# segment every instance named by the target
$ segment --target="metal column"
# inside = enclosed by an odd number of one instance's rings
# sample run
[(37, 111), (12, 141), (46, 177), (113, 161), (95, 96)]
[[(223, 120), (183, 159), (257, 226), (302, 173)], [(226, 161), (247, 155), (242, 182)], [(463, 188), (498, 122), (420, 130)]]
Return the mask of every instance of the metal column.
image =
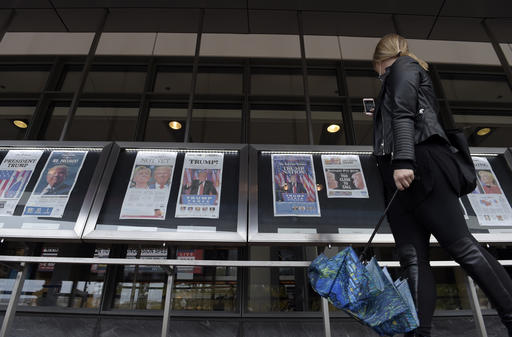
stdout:
[(83, 91), (84, 89), (88, 74), (92, 64), (102, 33), (108, 17), (109, 11), (105, 9), (104, 15), (101, 21), (98, 26), (87, 57), (81, 74), (80, 81), (79, 85), (74, 94), (61, 134), (59, 140), (64, 141), (70, 129)]
[(174, 280), (174, 267), (162, 266), (162, 268), (166, 270), (167, 274), (167, 284), (165, 300), (162, 326), (161, 337), (169, 337), (169, 327), (170, 315), (172, 307), (172, 292)]
[(487, 337), (487, 334), (478, 298), (476, 290), (475, 285), (471, 277), (466, 276), (466, 282), (470, 303), (474, 318), (477, 329), (478, 337)]
[(324, 327), (324, 336), (327, 337), (331, 337), (330, 317), (329, 312), (328, 300), (322, 296), (321, 301), (322, 311)]
[(198, 69), (200, 53), (201, 42), (203, 30), (205, 11), (204, 9), (201, 9), (199, 21), (199, 25), (196, 40), (196, 44), (193, 64), (193, 68), (191, 84), (191, 88), (189, 93), (189, 97), (187, 111), (187, 116), (185, 124), (184, 140), (185, 144), (189, 142), (192, 117), (193, 105), (195, 95), (198, 72)]
[(308, 141), (310, 145), (313, 145), (314, 143), (311, 112), (311, 108), (309, 92), (307, 65), (305, 51), (305, 45), (304, 38), (303, 25), (302, 12), (298, 10), (298, 17), (299, 37), (301, 57), (301, 61), (303, 78), (303, 85), (305, 101), (306, 113), (306, 118), (308, 134)]
[(11, 294), (8, 306), (6, 310), (4, 318), (0, 332), (0, 337), (7, 337), (9, 329), (14, 319), (18, 303), (24, 283), (28, 267), (26, 263), (22, 262), (18, 271), (16, 278)]

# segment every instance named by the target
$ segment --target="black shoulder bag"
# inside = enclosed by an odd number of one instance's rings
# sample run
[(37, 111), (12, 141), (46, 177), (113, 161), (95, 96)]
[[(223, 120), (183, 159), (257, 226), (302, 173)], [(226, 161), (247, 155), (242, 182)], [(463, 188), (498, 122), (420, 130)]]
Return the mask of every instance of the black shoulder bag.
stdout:
[(450, 149), (454, 154), (455, 160), (460, 174), (459, 181), (460, 189), (458, 195), (460, 197), (474, 191), (477, 185), (477, 179), (474, 165), (471, 156), (466, 138), (462, 129), (445, 129), (445, 132), (451, 145)]

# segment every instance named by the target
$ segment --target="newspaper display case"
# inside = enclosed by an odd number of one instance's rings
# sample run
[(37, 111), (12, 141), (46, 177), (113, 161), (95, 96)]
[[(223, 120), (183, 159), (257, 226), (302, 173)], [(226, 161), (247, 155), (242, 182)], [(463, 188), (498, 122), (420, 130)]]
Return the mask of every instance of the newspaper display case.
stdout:
[(108, 142), (4, 141), (0, 147), (0, 161), (3, 165), (0, 169), (1, 181), (0, 205), (3, 209), (0, 215), (0, 237), (18, 240), (76, 240), (80, 239), (102, 175), (112, 148), (112, 143)]
[[(367, 146), (339, 146), (253, 145), (250, 149), (249, 206), (249, 228), (248, 243), (253, 244), (356, 244), (366, 243), (385, 207), (382, 182), (371, 148)], [(275, 211), (275, 179), (281, 179), (273, 175), (273, 159), (278, 155), (290, 155), (295, 156), (310, 155), (313, 161), (316, 180), (320, 216), (276, 216)], [(324, 174), (322, 155), (355, 155), (359, 157), (369, 198), (327, 198), (327, 188), (328, 180)], [(512, 238), (512, 218), (498, 215), (503, 221), (498, 225), (486, 224), (481, 213), (479, 218), (475, 209), (475, 197), (465, 196), (460, 201), (470, 230), (480, 242), (510, 242)], [(508, 204), (512, 204), (512, 152), (505, 148), (471, 148), (473, 158), (483, 159), (489, 166), (485, 170), (492, 171), (501, 188), (501, 192)], [(386, 220), (373, 242), (379, 244), (394, 244), (394, 240)], [(431, 243), (437, 243), (432, 236)], [(469, 198), (474, 198), (471, 203)]]
[[(207, 144), (118, 142), (115, 145), (104, 174), (83, 234), (83, 239), (91, 241), (173, 243), (187, 243), (200, 242), (210, 244), (241, 244), (247, 242), (247, 146), (242, 144)], [(155, 210), (161, 217), (156, 216), (145, 219), (141, 217), (129, 218), (130, 211), (124, 203), (130, 189), (130, 182), (137, 167), (137, 158), (150, 153), (156, 153), (163, 157), (167, 153), (175, 153), (175, 161), (170, 181), (167, 205), (161, 210)], [(208, 154), (222, 157), (221, 172), (221, 181), (214, 181), (210, 188), (215, 184), (219, 200), (218, 207), (209, 218), (199, 216), (193, 217), (181, 214), (190, 207), (179, 207), (182, 198), (199, 198), (200, 194), (214, 194), (198, 186), (191, 195), (186, 195), (182, 182), (187, 174), (198, 174), (193, 170), (183, 170), (185, 158)], [(220, 179), (218, 174), (216, 178), (208, 177), (209, 180)], [(203, 207), (208, 211), (210, 207)]]

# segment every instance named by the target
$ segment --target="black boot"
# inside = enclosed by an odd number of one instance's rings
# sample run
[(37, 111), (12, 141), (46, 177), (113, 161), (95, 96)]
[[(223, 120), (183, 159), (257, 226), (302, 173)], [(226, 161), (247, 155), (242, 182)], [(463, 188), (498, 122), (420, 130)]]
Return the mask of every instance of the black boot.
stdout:
[(457, 241), (446, 248), (456, 262), (458, 262), (461, 266), (474, 280), (487, 296), (496, 308), (499, 315), (504, 325), (507, 327), (509, 336), (512, 337), (512, 280), (504, 268), (497, 261), (492, 255), (479, 245), (473, 238), (466, 237)]
[[(419, 275), (419, 261), (416, 250), (414, 246), (410, 244), (399, 245), (401, 246), (398, 249), (400, 264), (404, 271), (406, 276), (411, 294), (417, 311), (419, 311), (418, 304)], [(404, 337), (429, 337), (431, 332), (431, 327), (420, 326), (419, 328), (404, 335)]]

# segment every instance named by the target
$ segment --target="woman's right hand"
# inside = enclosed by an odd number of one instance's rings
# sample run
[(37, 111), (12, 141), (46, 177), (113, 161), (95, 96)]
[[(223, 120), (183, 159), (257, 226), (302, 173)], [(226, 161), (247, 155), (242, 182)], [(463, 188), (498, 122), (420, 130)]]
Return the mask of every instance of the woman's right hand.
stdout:
[(397, 169), (393, 171), (393, 176), (396, 187), (401, 191), (402, 191), (409, 187), (412, 182), (414, 179), (414, 171), (410, 169)]

